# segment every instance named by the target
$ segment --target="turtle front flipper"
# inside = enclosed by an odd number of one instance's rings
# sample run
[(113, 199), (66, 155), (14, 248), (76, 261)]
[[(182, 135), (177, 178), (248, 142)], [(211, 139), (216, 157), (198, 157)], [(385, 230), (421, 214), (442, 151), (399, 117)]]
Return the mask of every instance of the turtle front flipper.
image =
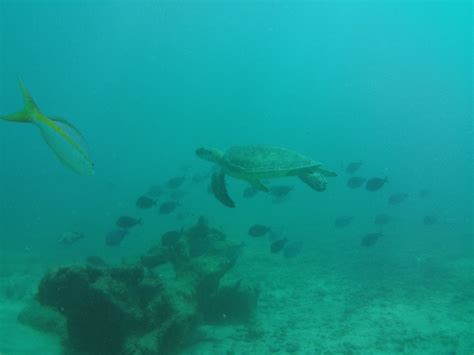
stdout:
[(235, 208), (235, 204), (228, 194), (226, 186), (225, 174), (222, 170), (213, 172), (211, 185), (212, 191), (215, 197), (224, 205), (231, 208)]
[(304, 173), (297, 176), (302, 180), (302, 181), (313, 189), (317, 191), (321, 192), (326, 190), (327, 182), (326, 178), (322, 175), (319, 173), (315, 172), (310, 174)]
[(327, 177), (336, 177), (337, 175), (337, 173), (333, 171), (326, 168), (324, 168), (320, 166), (320, 167), (317, 168), (317, 172), (318, 172), (323, 175)]
[(248, 181), (252, 186), (258, 190), (265, 192), (269, 192), (270, 190), (259, 180), (248, 180)]

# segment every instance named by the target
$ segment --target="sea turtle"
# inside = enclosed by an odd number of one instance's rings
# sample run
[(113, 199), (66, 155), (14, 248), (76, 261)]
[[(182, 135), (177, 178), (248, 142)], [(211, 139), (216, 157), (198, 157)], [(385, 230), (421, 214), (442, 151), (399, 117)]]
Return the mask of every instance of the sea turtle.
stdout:
[(338, 175), (334, 172), (323, 167), (320, 163), (316, 162), (309, 158), (296, 152), (280, 147), (261, 145), (246, 145), (244, 146), (234, 146), (224, 152), (211, 148), (197, 148), (196, 155), (203, 159), (217, 164), (221, 169), (213, 174), (212, 183), (211, 187), (216, 198), (225, 205), (229, 207), (235, 206), (232, 200), (228, 195), (225, 184), (225, 175), (229, 175), (235, 178), (246, 181), (256, 188), (262, 191), (268, 192), (269, 190), (260, 180), (267, 179), (290, 176), (297, 176), (305, 183), (315, 190), (323, 192), (326, 188), (326, 181), (325, 177), (333, 177)]

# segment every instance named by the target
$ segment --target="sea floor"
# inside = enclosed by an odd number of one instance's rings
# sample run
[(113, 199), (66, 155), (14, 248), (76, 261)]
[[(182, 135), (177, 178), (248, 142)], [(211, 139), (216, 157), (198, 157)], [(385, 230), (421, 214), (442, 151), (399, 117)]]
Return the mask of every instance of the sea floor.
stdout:
[[(233, 282), (243, 277), (259, 285), (260, 295), (255, 318), (247, 324), (204, 325), (199, 328), (196, 342), (184, 350), (183, 354), (464, 354), (472, 354), (474, 350), (474, 260), (471, 256), (440, 260), (429, 256), (400, 259), (395, 263), (382, 260), (375, 254), (371, 257), (363, 253), (337, 256), (337, 260), (346, 259), (346, 264), (333, 263), (335, 256), (309, 250), (297, 257), (288, 259), (255, 248), (248, 250), (234, 270), (226, 276), (223, 282)], [(14, 258), (3, 259), (4, 267), (0, 277), (0, 354), (5, 355), (34, 354), (61, 354), (61, 347), (57, 338), (21, 325), (17, 320), (17, 315), (34, 294), (36, 285), (43, 272), (41, 267), (34, 268), (35, 272), (12, 267)]]
[(413, 273), (408, 277), (387, 265), (379, 268), (380, 273), (365, 274), (361, 269), (357, 270), (358, 261), (354, 260), (344, 267), (325, 267), (309, 255), (299, 260), (293, 260), (284, 266), (276, 261), (257, 260), (262, 274), (258, 275), (258, 268), (248, 268), (254, 278), (264, 280), (255, 321), (245, 326), (206, 328), (209, 338), (214, 340), (199, 344), (184, 353), (191, 354), (233, 353), (238, 354), (288, 354), (472, 354), (474, 347), (474, 288), (473, 277), (474, 263), (472, 259), (457, 259), (440, 266), (431, 261), (421, 260), (405, 270)]

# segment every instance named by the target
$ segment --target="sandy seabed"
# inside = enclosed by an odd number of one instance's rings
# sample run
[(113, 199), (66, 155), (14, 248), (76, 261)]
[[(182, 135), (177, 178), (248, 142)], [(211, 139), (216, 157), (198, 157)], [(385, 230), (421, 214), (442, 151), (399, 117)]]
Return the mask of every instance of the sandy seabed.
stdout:
[[(439, 260), (426, 256), (400, 261), (396, 264), (382, 261), (376, 257), (369, 259), (362, 252), (343, 256), (349, 261), (343, 265), (331, 262), (332, 256), (309, 251), (293, 259), (285, 259), (280, 255), (272, 255), (257, 248), (249, 248), (235, 269), (225, 277), (229, 283), (243, 276), (259, 285), (260, 296), (256, 314), (253, 320), (247, 324), (201, 325), (194, 343), (184, 350), (183, 354), (407, 354), (472, 354), (474, 347), (474, 283), (473, 279), (474, 261), (469, 257)], [(0, 351), (2, 355), (39, 354), (51, 355), (60, 354), (62, 350), (58, 337), (36, 331), (18, 322), (17, 315), (33, 296), (42, 273), (10, 272), (1, 274), (0, 289)], [(6, 266), (5, 270), (15, 270)]]

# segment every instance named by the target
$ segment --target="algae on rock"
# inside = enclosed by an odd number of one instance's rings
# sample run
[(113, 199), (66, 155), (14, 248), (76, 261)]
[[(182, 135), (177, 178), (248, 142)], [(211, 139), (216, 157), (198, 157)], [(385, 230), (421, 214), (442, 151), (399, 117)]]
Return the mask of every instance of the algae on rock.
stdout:
[[(178, 242), (170, 246), (155, 246), (142, 256), (138, 264), (115, 267), (67, 266), (48, 272), (40, 282), (37, 298), (41, 304), (58, 310), (66, 319), (67, 340), (66, 345), (75, 350), (82, 351), (92, 355), (107, 355), (127, 353), (140, 355), (151, 354), (174, 354), (180, 351), (191, 337), (198, 324), (204, 320), (214, 320), (220, 312), (227, 312), (235, 321), (245, 321), (256, 307), (257, 292), (251, 286), (227, 288), (219, 288), (220, 279), (232, 268), (236, 261), (235, 253), (229, 253), (235, 246), (228, 242), (222, 232), (210, 227), (202, 216), (195, 225), (187, 230), (183, 230), (183, 235)], [(166, 280), (145, 272), (169, 261), (177, 275), (174, 279)], [(229, 311), (233, 303), (242, 306), (242, 316), (235, 311)], [(210, 299), (216, 306), (210, 306)]]

